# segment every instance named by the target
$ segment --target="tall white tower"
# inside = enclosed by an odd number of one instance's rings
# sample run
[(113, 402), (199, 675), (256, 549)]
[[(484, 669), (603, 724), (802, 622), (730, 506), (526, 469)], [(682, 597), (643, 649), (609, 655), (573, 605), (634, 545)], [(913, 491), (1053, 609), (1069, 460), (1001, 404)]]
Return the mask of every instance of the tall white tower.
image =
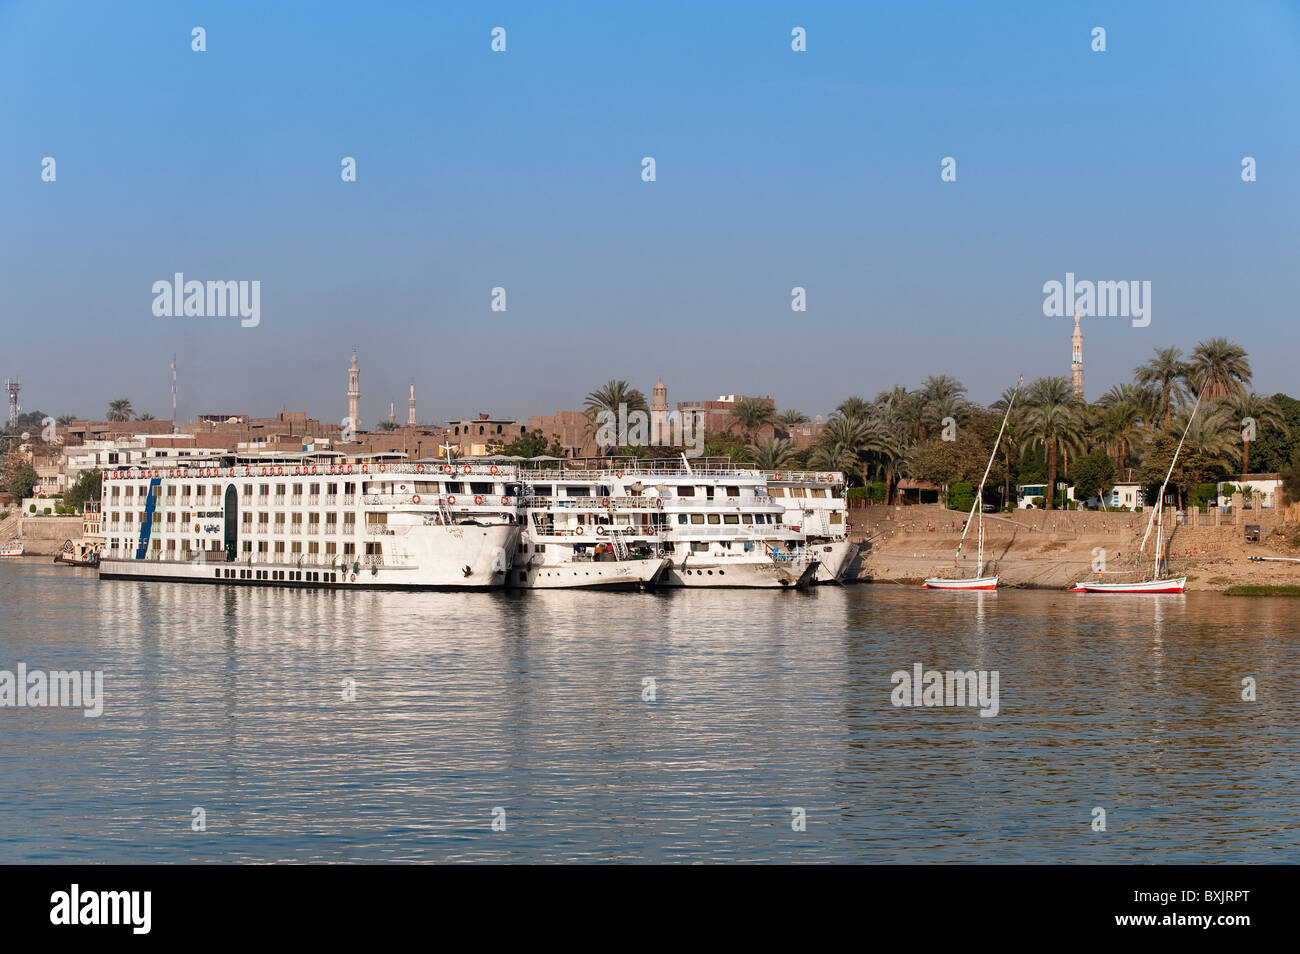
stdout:
[(414, 387), (412, 383), (410, 386), (410, 395), (408, 405), (408, 417), (407, 424), (414, 427), (417, 423), (416, 416), (416, 401), (414, 393)]
[(1080, 325), (1080, 316), (1076, 313), (1074, 330), (1072, 338), (1072, 361), (1071, 365), (1073, 393), (1078, 400), (1084, 400), (1084, 370), (1082, 352), (1082, 335)]
[(653, 389), (650, 417), (650, 440), (652, 444), (665, 444), (669, 437), (667, 393), (665, 383), (660, 378)]
[(349, 388), (347, 393), (348, 401), (348, 416), (351, 420), (352, 429), (359, 431), (361, 427), (361, 422), (359, 416), (359, 400), (360, 396), (359, 385), (359, 371), (356, 352), (354, 350), (349, 371)]

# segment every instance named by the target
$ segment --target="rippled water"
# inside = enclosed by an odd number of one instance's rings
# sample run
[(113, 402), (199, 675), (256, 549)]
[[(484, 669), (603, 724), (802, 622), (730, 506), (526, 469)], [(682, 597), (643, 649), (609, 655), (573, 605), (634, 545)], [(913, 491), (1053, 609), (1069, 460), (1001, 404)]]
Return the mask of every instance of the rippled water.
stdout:
[[(0, 668), (103, 669), (106, 709), (98, 720), (69, 709), (0, 709), (0, 862), (476, 861), (1296, 861), (1300, 743), (1295, 602), (1217, 597), (1099, 597), (1011, 590), (990, 594), (944, 594), (888, 586), (824, 587), (808, 592), (431, 594), (326, 592), (99, 581), (89, 572), (29, 561), (0, 566)], [(989, 719), (968, 708), (894, 708), (890, 674), (919, 662), (929, 669), (998, 669), (1002, 711)], [(1259, 700), (1242, 702), (1240, 682), (1255, 677)], [(1090, 830), (1094, 806), (1107, 810), (1107, 832)], [(195, 806), (207, 812), (207, 832), (190, 830)], [(793, 808), (806, 810), (807, 831), (792, 831)], [(496, 807), (505, 808), (506, 831), (490, 829)], [(356, 680), (356, 702), (342, 699), (347, 677)], [(655, 679), (656, 700), (641, 698), (646, 678)]]

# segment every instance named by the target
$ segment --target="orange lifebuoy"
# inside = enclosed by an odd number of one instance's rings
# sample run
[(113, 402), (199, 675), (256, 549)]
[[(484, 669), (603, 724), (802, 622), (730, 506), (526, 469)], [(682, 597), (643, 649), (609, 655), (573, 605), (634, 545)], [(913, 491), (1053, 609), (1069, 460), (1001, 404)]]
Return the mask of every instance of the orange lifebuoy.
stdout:
[(279, 465), (276, 469), (276, 476), (283, 476), (283, 467)]
[(444, 464), (442, 469), (445, 474), (451, 474), (453, 470), (452, 466), (449, 464), (445, 465)]
[(778, 481), (782, 479), (781, 474), (780, 472), (776, 472), (774, 475), (774, 479)]
[(483, 497), (477, 494), (474, 498), (475, 505), (480, 506), (483, 504)]
[(471, 472), (471, 466), (467, 464), (463, 466), (463, 473), (468, 476)]
[(656, 509), (663, 509), (663, 502), (662, 498), (656, 498)]
[(584, 531), (582, 525), (575, 528), (575, 535), (582, 536)]
[(501, 504), (504, 506), (508, 505), (509, 499), (507, 496), (501, 496)]
[(606, 531), (605, 526), (597, 526), (596, 531), (597, 535), (605, 535)]
[(419, 494), (415, 494), (412, 498), (412, 504), (418, 504), (421, 502), (421, 498)]
[[(386, 466), (383, 462), (378, 465), (378, 471), (383, 474), (386, 470)], [(421, 469), (419, 472), (423, 472)]]
[(449, 495), (447, 499), (447, 505), (455, 505), (456, 499), (455, 495)]
[(602, 498), (601, 503), (601, 507), (605, 507), (605, 508), (609, 507), (610, 502), (608, 497)]
[(495, 475), (498, 473), (498, 469), (496, 465), (491, 465), (489, 469), (489, 474)]
[(331, 476), (336, 474), (336, 467), (332, 465), (331, 465), (328, 472)]
[(620, 479), (623, 477), (623, 471), (619, 470), (620, 471), (616, 471), (616, 477)]
[[(423, 464), (417, 464), (416, 471), (417, 474), (422, 474), (425, 472), (425, 468)], [(380, 468), (381, 472), (384, 469), (384, 465), (381, 463)]]
[(368, 464), (361, 464), (361, 474), (368, 474)]
[(349, 464), (348, 463), (346, 471), (349, 475), (353, 473), (353, 465)]

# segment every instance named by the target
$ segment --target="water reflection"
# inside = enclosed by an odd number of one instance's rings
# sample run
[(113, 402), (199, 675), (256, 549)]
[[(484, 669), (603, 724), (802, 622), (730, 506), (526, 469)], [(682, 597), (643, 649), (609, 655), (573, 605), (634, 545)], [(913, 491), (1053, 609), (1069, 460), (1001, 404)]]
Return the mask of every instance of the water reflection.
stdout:
[[(1293, 859), (1297, 748), (1296, 653), (1288, 603), (1207, 596), (1116, 598), (1011, 590), (939, 599), (906, 587), (830, 587), (804, 593), (745, 592), (464, 594), (346, 593), (104, 582), (75, 571), (28, 563), (0, 567), (2, 665), (105, 669), (107, 712), (97, 721), (63, 710), (0, 710), (0, 861), (421, 860), (1272, 861)], [(889, 675), (917, 663), (926, 668), (999, 670), (1001, 712), (984, 720), (971, 708), (894, 708)], [(1109, 832), (1090, 832), (1091, 809), (1107, 808)], [(209, 813), (206, 834), (189, 830), (195, 805)], [(507, 809), (507, 832), (490, 831), (492, 808)], [(1240, 699), (1246, 675), (1261, 687), (1255, 704)], [(807, 832), (791, 831), (791, 809), (807, 811)], [(355, 680), (356, 701), (343, 698), (347, 679)]]

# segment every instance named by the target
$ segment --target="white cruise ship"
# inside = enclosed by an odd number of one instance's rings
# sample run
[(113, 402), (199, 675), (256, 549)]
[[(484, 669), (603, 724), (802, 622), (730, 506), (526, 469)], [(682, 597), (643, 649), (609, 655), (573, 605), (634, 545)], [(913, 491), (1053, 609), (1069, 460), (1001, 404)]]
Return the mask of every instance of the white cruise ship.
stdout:
[(489, 588), (503, 586), (519, 537), (516, 468), (463, 462), (365, 462), (330, 454), (306, 454), (286, 457), (228, 455), (218, 460), (180, 462), (172, 459), (165, 468), (106, 471), (102, 487), (102, 533), (105, 543), (99, 571), (103, 578), (270, 585), (385, 588)]
[(787, 510), (786, 522), (795, 525), (805, 536), (807, 553), (816, 556), (820, 564), (816, 577), (816, 582), (825, 583), (840, 580), (854, 558), (858, 548), (849, 541), (849, 525), (844, 474), (836, 472), (776, 471), (765, 473), (769, 494)]
[[(590, 470), (559, 469), (521, 472), (529, 505), (523, 513), (530, 537), (535, 527), (570, 509), (562, 501), (598, 498), (596, 528), (590, 528), (590, 514), (578, 508), (573, 515), (587, 518), (583, 538), (595, 532), (598, 541), (607, 536), (617, 559), (624, 545), (631, 554), (660, 555), (668, 560), (655, 584), (672, 587), (798, 587), (812, 582), (819, 563), (804, 551), (804, 534), (786, 522), (786, 509), (770, 497), (764, 475), (725, 464), (627, 460), (586, 463)], [(537, 487), (548, 488), (550, 507), (538, 506)]]
[(642, 587), (658, 583), (669, 561), (662, 553), (662, 502), (656, 496), (617, 496), (608, 474), (593, 472), (540, 471), (525, 475), (520, 542), (508, 585), (531, 588), (608, 587)]

